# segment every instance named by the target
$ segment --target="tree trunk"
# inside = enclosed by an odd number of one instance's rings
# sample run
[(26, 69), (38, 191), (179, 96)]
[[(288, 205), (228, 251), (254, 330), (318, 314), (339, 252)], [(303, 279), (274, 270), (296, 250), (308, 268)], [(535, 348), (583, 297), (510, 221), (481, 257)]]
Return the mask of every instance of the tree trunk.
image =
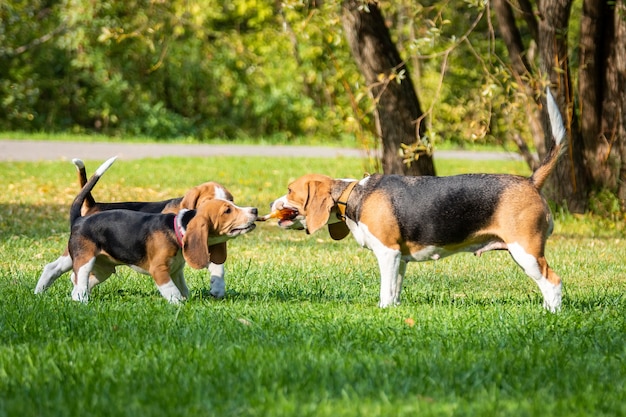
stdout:
[[(558, 163), (553, 173), (546, 182), (545, 191), (547, 196), (559, 204), (563, 204), (572, 212), (581, 213), (586, 211), (589, 192), (588, 170), (583, 158), (583, 153), (585, 148), (579, 128), (577, 114), (574, 110), (574, 97), (570, 74), (567, 39), (567, 34), (571, 4), (571, 0), (545, 0), (538, 3), (540, 17), (538, 31), (538, 44), (541, 58), (540, 63), (541, 72), (548, 76), (559, 104), (569, 135), (569, 151)], [(552, 145), (553, 140), (547, 114), (544, 118), (544, 128), (547, 149)]]
[[(587, 21), (580, 25), (583, 32), (587, 26), (596, 29), (594, 58), (597, 64), (591, 65), (587, 60), (583, 63), (592, 68), (581, 79), (581, 101), (584, 93), (591, 95), (594, 101), (588, 103), (589, 107), (583, 115), (592, 117), (588, 126), (583, 125), (583, 133), (589, 144), (585, 157), (591, 169), (595, 188), (606, 187), (616, 191), (621, 201), (622, 209), (626, 208), (624, 200), (626, 193), (626, 159), (624, 153), (626, 138), (624, 115), (626, 99), (626, 65), (625, 60), (626, 24), (624, 20), (624, 0), (619, 1), (612, 5), (607, 2), (595, 2), (586, 0), (583, 5)], [(581, 44), (581, 52), (594, 49), (583, 48)]]
[[(533, 66), (526, 61), (527, 50), (524, 46), (510, 3), (505, 0), (492, 0), (502, 35), (508, 50), (513, 73), (529, 98), (543, 92), (542, 79), (547, 77), (557, 100), (569, 134), (568, 143), (568, 152), (558, 163), (555, 170), (546, 183), (545, 192), (548, 198), (566, 207), (572, 212), (584, 212), (587, 208), (587, 202), (591, 185), (589, 168), (583, 156), (587, 147), (578, 125), (578, 113), (575, 108), (574, 92), (572, 88), (568, 56), (567, 31), (571, 9), (571, 0), (546, 0), (538, 1), (537, 21), (529, 0), (519, 1), (520, 9), (529, 29), (530, 33), (537, 44), (540, 55), (539, 64), (540, 74), (531, 73)], [(542, 120), (543, 134), (532, 133), (540, 156), (553, 145), (553, 140), (544, 101), (539, 102), (543, 115)], [(530, 110), (531, 129), (536, 124)], [(543, 136), (543, 143), (536, 143)]]
[(617, 0), (613, 17), (615, 24), (615, 40), (612, 57), (610, 62), (611, 74), (615, 74), (615, 83), (612, 87), (611, 92), (617, 106), (613, 115), (612, 123), (607, 123), (608, 126), (612, 126), (610, 137), (619, 156), (619, 163), (617, 164), (618, 178), (617, 190), (616, 194), (620, 202), (622, 212), (626, 214), (626, 21), (624, 17), (626, 14), (626, 2), (623, 0)]
[(376, 103), (375, 121), (383, 145), (382, 166), (385, 174), (422, 175), (435, 175), (432, 157), (426, 154), (422, 154), (408, 165), (404, 163), (400, 153), (403, 143), (410, 146), (420, 143), (424, 130), (423, 114), (408, 71), (391, 37), (382, 15), (375, 3), (365, 3), (360, 0), (347, 0), (343, 2), (342, 23), (354, 58)]
[(625, 122), (626, 98), (626, 23), (624, 19), (624, 1), (620, 0), (612, 4), (605, 1), (585, 0), (583, 4), (583, 15), (581, 21), (579, 88), (581, 123), (581, 131), (585, 146), (584, 161), (589, 170), (591, 183), (594, 189), (608, 189), (615, 192), (620, 201), (622, 211), (626, 211), (626, 126)]

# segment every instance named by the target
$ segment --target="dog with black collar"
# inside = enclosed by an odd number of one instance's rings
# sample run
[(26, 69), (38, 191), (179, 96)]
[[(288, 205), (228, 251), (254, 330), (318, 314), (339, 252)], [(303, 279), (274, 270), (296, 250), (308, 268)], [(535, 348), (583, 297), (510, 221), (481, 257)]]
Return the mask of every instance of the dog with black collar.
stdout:
[(378, 261), (381, 277), (379, 307), (385, 307), (399, 304), (403, 280), (408, 262), (435, 260), (461, 252), (472, 252), (479, 256), (488, 250), (507, 250), (519, 266), (537, 283), (544, 299), (544, 307), (553, 312), (560, 310), (562, 295), (561, 279), (549, 266), (544, 255), (546, 241), (553, 229), (553, 219), (548, 205), (540, 190), (566, 147), (566, 133), (557, 104), (548, 89), (547, 94), (547, 107), (555, 143), (538, 169), (529, 177), (500, 174), (468, 174), (444, 177), (416, 177), (393, 175), (372, 175), (360, 180), (334, 179), (325, 175), (313, 174), (304, 175), (289, 184), (287, 194), (274, 201), (271, 206), (272, 213), (287, 212), (287, 217), (268, 215), (279, 218), (279, 227), (305, 230), (312, 234), (326, 225), (332, 238), (336, 240), (343, 239), (350, 231), (360, 245), (373, 251)]

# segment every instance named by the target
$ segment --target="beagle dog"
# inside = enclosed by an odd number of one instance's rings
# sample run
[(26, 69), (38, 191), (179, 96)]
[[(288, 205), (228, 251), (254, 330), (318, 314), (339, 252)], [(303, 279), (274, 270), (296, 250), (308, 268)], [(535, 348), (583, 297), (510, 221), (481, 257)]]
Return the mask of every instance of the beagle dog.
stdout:
[[(125, 202), (96, 202), (91, 193), (87, 193), (81, 211), (81, 215), (85, 216), (104, 211), (119, 209), (123, 209), (147, 213), (177, 213), (182, 209), (194, 209), (209, 200), (218, 199), (233, 201), (233, 196), (226, 188), (215, 182), (206, 182), (192, 188), (181, 197), (155, 202), (139, 202), (135, 201)], [(38, 294), (43, 292), (49, 287), (62, 275), (72, 269), (72, 261), (67, 246), (64, 253), (54, 261), (45, 265), (34, 292)], [(223, 264), (210, 263), (208, 267), (211, 276), (210, 281), (210, 294), (217, 298), (222, 298), (225, 294), (225, 272)], [(79, 159), (72, 160), (77, 169), (79, 183), (82, 189), (87, 182), (86, 170), (83, 161)], [(221, 250), (226, 251), (226, 245), (224, 241)]]
[(128, 265), (138, 271), (152, 276), (162, 296), (172, 303), (177, 303), (188, 297), (189, 292), (184, 279), (183, 270), (185, 263), (196, 269), (206, 268), (210, 262), (222, 265), (226, 259), (225, 242), (253, 230), (258, 213), (256, 208), (250, 207), (243, 208), (223, 199), (210, 199), (198, 205), (195, 210), (181, 209), (176, 213), (149, 213), (116, 209), (99, 212), (86, 217), (81, 215), (81, 208), (85, 199), (103, 174), (116, 159), (112, 157), (100, 167), (77, 196), (70, 209), (70, 220), (71, 230), (68, 246), (72, 262), (74, 285), (71, 297), (77, 301), (87, 302), (91, 288), (109, 278), (118, 265)]
[(377, 258), (381, 277), (379, 306), (384, 307), (399, 304), (402, 284), (408, 262), (435, 260), (461, 252), (472, 252), (479, 256), (488, 250), (508, 250), (515, 261), (538, 285), (544, 299), (544, 307), (553, 312), (559, 310), (561, 305), (561, 279), (549, 266), (544, 255), (546, 240), (553, 230), (553, 220), (548, 204), (539, 191), (566, 147), (566, 133), (557, 104), (548, 90), (547, 105), (555, 144), (539, 168), (528, 178), (514, 175), (470, 174), (442, 177), (414, 177), (394, 175), (372, 175), (361, 180), (334, 179), (327, 176), (314, 174), (304, 175), (288, 185), (288, 193), (272, 202), (271, 212), (288, 209), (294, 214), (279, 220), (279, 226), (295, 229), (305, 229), (312, 234), (327, 224), (332, 239), (340, 240), (350, 232), (361, 246), (371, 249)]

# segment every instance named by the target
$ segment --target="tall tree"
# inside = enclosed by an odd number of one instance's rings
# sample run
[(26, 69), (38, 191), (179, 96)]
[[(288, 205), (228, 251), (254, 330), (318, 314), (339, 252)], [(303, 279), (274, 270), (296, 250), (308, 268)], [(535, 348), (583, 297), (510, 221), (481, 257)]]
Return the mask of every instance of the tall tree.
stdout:
[(392, 39), (382, 14), (376, 3), (359, 0), (347, 0), (343, 2), (342, 23), (354, 58), (365, 79), (376, 104), (375, 117), (377, 129), (383, 145), (382, 163), (383, 171), (389, 174), (422, 175), (435, 175), (432, 157), (426, 152), (415, 153), (416, 159), (407, 164), (401, 155), (404, 145), (415, 149), (424, 136), (423, 113), (408, 71)]
[[(580, 34), (580, 58), (577, 89), (572, 83), (570, 58), (568, 53), (569, 27), (572, 0), (542, 0), (533, 4), (531, 0), (520, 0), (514, 9), (508, 0), (492, 0), (502, 37), (508, 49), (512, 72), (527, 91), (538, 97), (547, 81), (555, 90), (570, 133), (570, 149), (567, 158), (562, 158), (547, 187), (548, 196), (559, 203), (563, 203), (573, 212), (586, 211), (588, 197), (595, 190), (608, 189), (615, 193), (620, 200), (622, 210), (626, 210), (626, 126), (624, 113), (626, 109), (625, 51), (626, 35), (625, 8), (624, 0), (584, 0)], [(538, 147), (540, 151), (549, 146), (551, 139), (545, 114), (543, 118), (544, 134)], [(534, 42), (539, 49), (538, 65), (528, 61), (530, 46)], [(518, 12), (521, 19), (516, 19), (514, 10)], [(523, 32), (520, 27), (523, 23), (527, 27)], [(527, 33), (526, 40), (520, 33)], [(532, 69), (539, 67), (539, 73)]]

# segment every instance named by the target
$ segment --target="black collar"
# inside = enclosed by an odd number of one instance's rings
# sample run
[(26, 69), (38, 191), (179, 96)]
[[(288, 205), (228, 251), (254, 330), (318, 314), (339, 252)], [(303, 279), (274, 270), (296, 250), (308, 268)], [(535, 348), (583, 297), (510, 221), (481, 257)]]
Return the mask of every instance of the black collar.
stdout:
[(339, 209), (339, 213), (337, 215), (340, 220), (345, 221), (346, 219), (346, 215), (347, 205), (350, 195), (354, 188), (358, 183), (358, 181), (352, 181), (346, 188), (342, 193), (337, 203)]

